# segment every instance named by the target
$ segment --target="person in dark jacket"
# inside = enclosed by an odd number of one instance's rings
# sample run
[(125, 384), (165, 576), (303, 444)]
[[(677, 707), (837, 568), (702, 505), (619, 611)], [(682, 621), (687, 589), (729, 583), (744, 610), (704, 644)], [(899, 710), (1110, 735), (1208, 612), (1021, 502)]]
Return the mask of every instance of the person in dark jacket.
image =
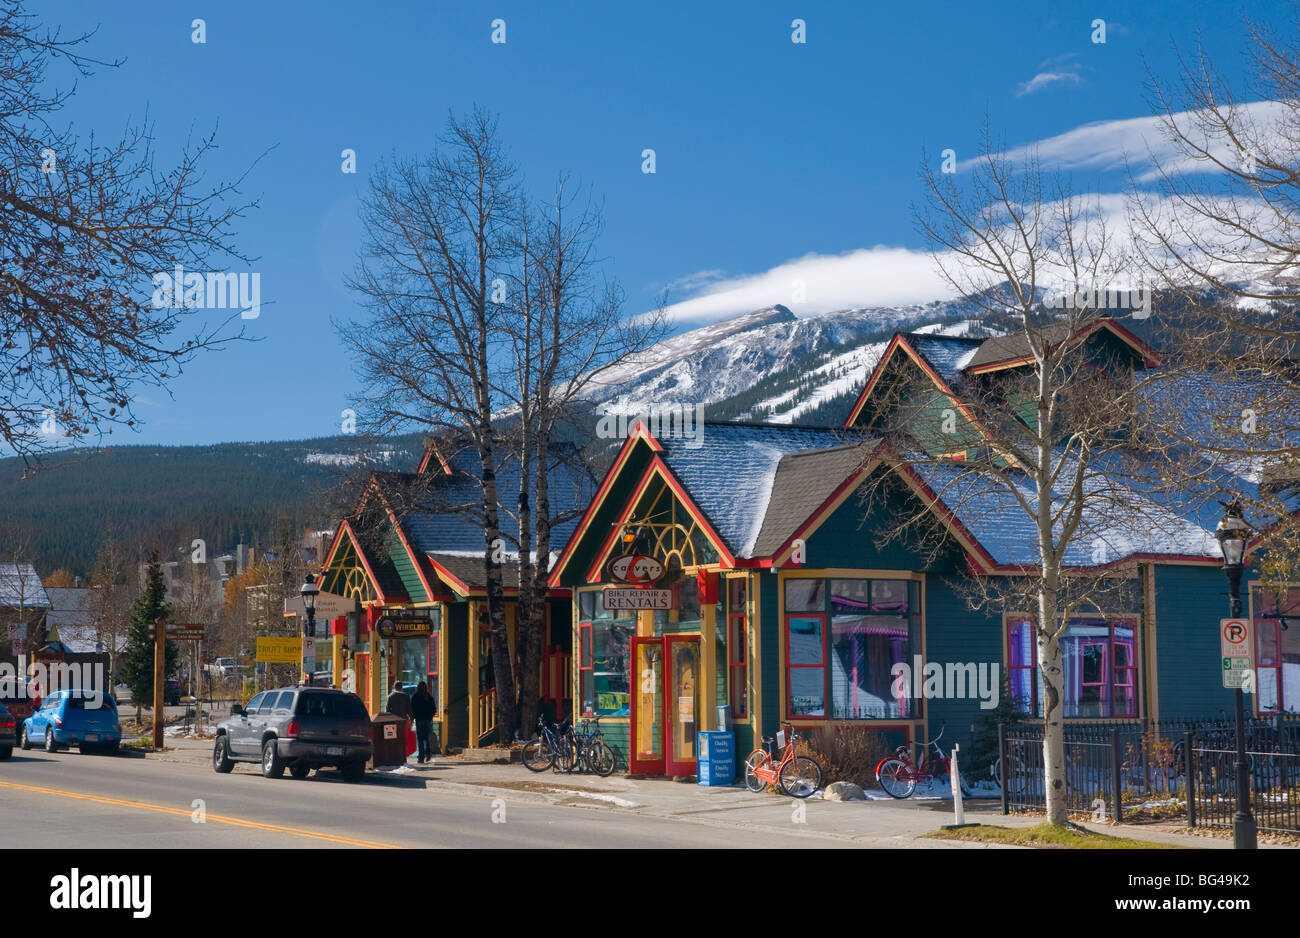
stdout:
[(385, 712), (410, 719), (411, 714), (411, 700), (404, 690), (401, 680), (395, 680), (392, 691), (386, 702)]
[(410, 706), (416, 729), (418, 754), (418, 762), (423, 763), (431, 759), (432, 755), (430, 741), (432, 721), (436, 713), (437, 705), (425, 682), (421, 681), (411, 699)]

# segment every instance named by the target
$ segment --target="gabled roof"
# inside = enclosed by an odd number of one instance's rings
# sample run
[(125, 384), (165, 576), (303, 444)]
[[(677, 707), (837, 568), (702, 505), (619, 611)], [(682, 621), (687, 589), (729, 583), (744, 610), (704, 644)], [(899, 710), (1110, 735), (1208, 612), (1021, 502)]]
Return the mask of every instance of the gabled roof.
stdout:
[(17, 608), (21, 605), (25, 608), (47, 608), (51, 605), (49, 598), (33, 565), (29, 563), (10, 563), (0, 563), (0, 607)]
[[(1050, 345), (1079, 342), (1099, 331), (1109, 332), (1132, 349), (1135, 355), (1149, 368), (1158, 366), (1161, 359), (1154, 349), (1112, 318), (1100, 317), (1080, 326), (1065, 321), (1045, 326), (1037, 332)], [(975, 374), (1028, 364), (1034, 360), (1026, 333), (1017, 331), (1005, 336), (986, 339), (963, 369), (966, 374)]]
[(784, 457), (797, 453), (836, 446), (844, 442), (845, 431), (826, 428), (805, 428), (786, 425), (705, 423), (701, 445), (678, 439), (660, 439), (663, 461), (735, 557), (744, 558), (755, 557), (755, 548), (769, 505), (780, 465)]
[(919, 354), (944, 380), (951, 389), (960, 387), (963, 381), (963, 371), (981, 348), (990, 340), (975, 338), (916, 333), (908, 333), (903, 336), (913, 350)]
[(875, 448), (875, 443), (854, 443), (827, 449), (785, 455), (780, 461), (765, 514), (752, 551), (754, 557), (768, 557), (777, 553), (798, 531), (813, 514), (834, 496), (848, 478), (870, 458)]
[[(452, 452), (430, 446), (422, 463), (423, 473), (373, 473), (367, 497), (379, 497), (403, 544), (422, 579), (440, 578), (458, 593), (485, 589), (486, 585), (484, 529), (478, 517), (482, 500), (481, 461), (476, 451), (466, 446)], [(551, 546), (553, 550), (568, 541), (596, 490), (594, 480), (577, 459), (573, 448), (566, 444), (555, 446), (556, 457), (550, 464), (548, 475), (548, 499), (552, 516), (560, 519), (552, 527)], [(517, 535), (518, 525), (514, 507), (517, 503), (521, 477), (518, 459), (507, 453), (495, 470), (500, 525), (505, 535)], [(503, 566), (503, 584), (510, 590), (518, 587), (518, 572), (510, 563)], [(431, 476), (426, 468), (435, 453), (442, 471)]]

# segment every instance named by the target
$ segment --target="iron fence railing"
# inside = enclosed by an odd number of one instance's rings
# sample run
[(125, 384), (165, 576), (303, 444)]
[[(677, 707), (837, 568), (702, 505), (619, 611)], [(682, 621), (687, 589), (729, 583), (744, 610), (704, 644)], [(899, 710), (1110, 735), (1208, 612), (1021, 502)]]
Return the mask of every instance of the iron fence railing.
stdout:
[[(1064, 728), (1066, 801), (1070, 812), (1121, 821), (1134, 815), (1184, 817), (1189, 826), (1216, 827), (1230, 826), (1235, 812), (1236, 741), (1234, 724), (1224, 719), (1166, 721), (1124, 724), (1069, 724)], [(1300, 718), (1290, 715), (1247, 721), (1245, 739), (1254, 813), (1259, 830), (1300, 832)], [(991, 771), (1001, 785), (1004, 814), (1014, 810), (1044, 810), (1046, 803), (1041, 723), (1014, 723), (999, 726), (999, 756)]]

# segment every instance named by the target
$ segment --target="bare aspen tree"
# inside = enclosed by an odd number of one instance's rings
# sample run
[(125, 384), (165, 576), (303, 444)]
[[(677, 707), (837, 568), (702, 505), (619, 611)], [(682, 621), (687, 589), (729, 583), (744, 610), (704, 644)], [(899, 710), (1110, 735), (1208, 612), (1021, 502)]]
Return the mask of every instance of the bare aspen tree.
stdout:
[(348, 285), (361, 296), (369, 317), (339, 325), (354, 352), (363, 388), (357, 398), (369, 431), (379, 434), (417, 426), (466, 441), (479, 455), (481, 497), (475, 507), (483, 529), (486, 590), (496, 691), (496, 723), (507, 732), (516, 725), (515, 693), (507, 631), (502, 573), (502, 537), (497, 476), (502, 457), (495, 413), (505, 403), (497, 378), (497, 359), (509, 354), (499, 326), (500, 306), (492, 296), (498, 270), (509, 265), (513, 240), (509, 224), (515, 207), (516, 173), (498, 141), (496, 120), (481, 110), (463, 119), (451, 118), (438, 151), (426, 159), (391, 159), (374, 171), (362, 211), (365, 239), (361, 260)]
[[(1119, 312), (1111, 300), (1126, 283), (1125, 256), (1092, 199), (1075, 194), (1061, 178), (1045, 173), (1034, 157), (1014, 163), (994, 147), (986, 129), (982, 153), (967, 172), (946, 175), (926, 165), (923, 176), (928, 202), (917, 210), (918, 226), (934, 247), (942, 275), (958, 294), (968, 298), (982, 319), (1005, 329), (1005, 337), (969, 346), (1000, 366), (982, 373), (957, 371), (946, 394), (917, 370), (884, 374), (859, 425), (883, 437), (868, 448), (869, 455), (917, 476), (949, 512), (1003, 519), (994, 535), (1017, 559), (1006, 568), (958, 578), (972, 607), (1025, 615), (1032, 620), (1043, 693), (1044, 759), (1048, 822), (1063, 826), (1068, 820), (1063, 724), (1064, 708), (1063, 635), (1072, 616), (1106, 614), (1126, 607), (1136, 569), (1122, 560), (1165, 530), (1166, 536), (1205, 539), (1205, 533), (1133, 494), (1123, 479), (1141, 463), (1131, 449), (1132, 418), (1143, 379), (1107, 339), (1104, 323)], [(883, 470), (870, 477), (863, 494), (870, 505), (893, 505), (896, 516), (876, 532), (878, 541), (903, 540), (936, 555), (953, 547), (926, 501), (898, 500), (896, 475)]]
[[(538, 700), (538, 678), (545, 623), (545, 605), (554, 527), (580, 515), (584, 507), (569, 492), (565, 509), (551, 508), (552, 473), (559, 460), (571, 463), (566, 480), (587, 469), (579, 448), (561, 439), (580, 444), (592, 435), (583, 431), (577, 405), (603, 372), (656, 341), (663, 331), (664, 304), (641, 316), (624, 316), (622, 289), (602, 275), (597, 240), (604, 222), (598, 206), (562, 176), (551, 198), (531, 205), (522, 200), (516, 220), (516, 260), (502, 323), (514, 355), (509, 390), (515, 417), (510, 440), (520, 464), (520, 489), (518, 496), (519, 633), (521, 642), (519, 692), (521, 730), (529, 730), (535, 722)], [(556, 433), (566, 423), (568, 432)]]
[(1258, 550), (1266, 580), (1287, 581), (1300, 569), (1300, 520), (1294, 512), (1300, 485), (1300, 253), (1300, 41), (1250, 23), (1249, 77), (1235, 90), (1199, 46), (1174, 83), (1151, 78), (1153, 106), (1173, 156), (1134, 181), (1131, 200), (1133, 226), (1142, 260), (1186, 312), (1168, 327), (1168, 344), (1196, 379), (1173, 383), (1150, 399), (1147, 419), (1168, 458), (1165, 472), (1171, 482), (1182, 487), (1203, 486), (1240, 502), (1256, 527), (1267, 532)]

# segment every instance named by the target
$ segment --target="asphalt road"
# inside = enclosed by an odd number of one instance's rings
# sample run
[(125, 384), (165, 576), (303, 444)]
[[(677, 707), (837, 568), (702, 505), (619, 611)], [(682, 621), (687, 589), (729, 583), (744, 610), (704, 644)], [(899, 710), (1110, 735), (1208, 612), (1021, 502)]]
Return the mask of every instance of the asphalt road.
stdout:
[[(240, 764), (231, 775), (220, 775), (205, 766), (162, 762), (125, 754), (113, 757), (66, 752), (15, 751), (12, 760), (0, 763), (0, 840), (9, 848), (81, 848), (468, 847), (631, 848), (774, 847), (773, 833), (732, 828), (725, 830), (686, 821), (433, 789), (420, 778), (368, 776), (361, 784), (347, 784), (331, 769), (302, 780), (262, 778), (256, 765)], [(791, 832), (781, 835), (781, 846), (843, 847), (852, 844), (825, 837)]]

